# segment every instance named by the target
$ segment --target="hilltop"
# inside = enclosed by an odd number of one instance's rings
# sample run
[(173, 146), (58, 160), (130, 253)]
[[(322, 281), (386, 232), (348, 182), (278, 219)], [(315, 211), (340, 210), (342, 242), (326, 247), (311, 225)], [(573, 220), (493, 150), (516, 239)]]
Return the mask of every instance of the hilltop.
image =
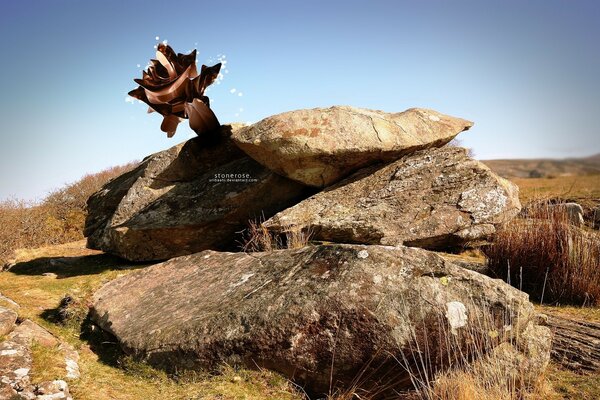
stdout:
[(496, 173), (506, 178), (530, 178), (553, 177), (600, 174), (600, 153), (592, 156), (581, 158), (549, 159), (507, 159), (481, 160)]

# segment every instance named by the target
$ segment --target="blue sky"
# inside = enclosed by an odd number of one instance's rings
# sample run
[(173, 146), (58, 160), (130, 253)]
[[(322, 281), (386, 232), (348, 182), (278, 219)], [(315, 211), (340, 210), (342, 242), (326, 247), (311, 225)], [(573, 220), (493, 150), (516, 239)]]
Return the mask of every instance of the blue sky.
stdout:
[(313, 1), (134, 1), (0, 0), (0, 36), (2, 40), (0, 107), (0, 199), (12, 196), (37, 200), (52, 189), (75, 180), (87, 173), (135, 160), (183, 141), (194, 135), (184, 122), (171, 140), (159, 129), (161, 118), (155, 114), (147, 115), (145, 105), (125, 101), (127, 92), (137, 86), (131, 79), (141, 76), (141, 70), (153, 56), (156, 35), (182, 53), (197, 47), (201, 63), (225, 54), (228, 72), (221, 84), (210, 87), (211, 105), (221, 122), (254, 121), (287, 110), (344, 104), (396, 112), (412, 107), (425, 107), (473, 120), (476, 127), (460, 136), (463, 144), (473, 148), (478, 158), (571, 157), (600, 153), (600, 135), (596, 118), (600, 115), (600, 2), (596, 1)]

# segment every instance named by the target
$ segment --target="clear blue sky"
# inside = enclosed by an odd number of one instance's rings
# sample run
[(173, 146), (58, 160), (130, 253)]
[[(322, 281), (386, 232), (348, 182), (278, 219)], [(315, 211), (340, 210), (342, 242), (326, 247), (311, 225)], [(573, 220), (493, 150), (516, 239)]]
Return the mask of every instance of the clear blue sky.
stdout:
[(477, 158), (568, 157), (589, 155), (600, 152), (599, 128), (600, 106), (600, 1), (312, 1), (134, 1), (0, 0), (0, 36), (2, 43), (0, 106), (0, 200), (12, 195), (32, 200), (87, 173), (140, 158), (190, 138), (192, 133), (184, 122), (172, 140), (159, 130), (160, 116), (146, 113), (146, 105), (125, 101), (126, 93), (136, 86), (132, 80), (153, 56), (156, 35), (180, 52), (198, 48), (200, 63), (226, 54), (228, 73), (221, 84), (210, 87), (211, 104), (221, 122), (252, 121), (287, 110), (344, 104), (396, 112), (412, 107), (426, 107), (475, 121), (475, 128), (461, 135), (464, 145), (474, 148)]

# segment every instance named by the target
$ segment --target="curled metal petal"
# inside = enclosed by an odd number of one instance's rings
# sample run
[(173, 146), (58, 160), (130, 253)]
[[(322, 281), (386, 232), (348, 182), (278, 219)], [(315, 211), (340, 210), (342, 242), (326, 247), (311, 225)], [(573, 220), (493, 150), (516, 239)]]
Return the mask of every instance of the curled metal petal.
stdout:
[(171, 47), (162, 43), (157, 46), (156, 59), (152, 59), (146, 71), (143, 71), (142, 78), (133, 80), (140, 86), (129, 92), (129, 95), (145, 103), (149, 106), (148, 112), (155, 111), (163, 115), (163, 121), (160, 128), (170, 137), (174, 135), (180, 121), (185, 118), (189, 119), (190, 127), (199, 135), (207, 134), (216, 130), (220, 125), (215, 115), (211, 109), (208, 97), (204, 95), (205, 89), (217, 79), (221, 67), (220, 63), (210, 67), (203, 65), (199, 75), (196, 66), (196, 49), (189, 54), (175, 53)]
[(190, 103), (185, 103), (185, 110), (189, 119), (190, 128), (196, 132), (210, 132), (216, 130), (220, 125), (214, 113), (202, 100), (196, 98)]
[(175, 134), (177, 127), (180, 122), (180, 119), (174, 115), (173, 114), (169, 114), (164, 117), (161, 126), (161, 130), (167, 133), (167, 135), (169, 138), (173, 136)]

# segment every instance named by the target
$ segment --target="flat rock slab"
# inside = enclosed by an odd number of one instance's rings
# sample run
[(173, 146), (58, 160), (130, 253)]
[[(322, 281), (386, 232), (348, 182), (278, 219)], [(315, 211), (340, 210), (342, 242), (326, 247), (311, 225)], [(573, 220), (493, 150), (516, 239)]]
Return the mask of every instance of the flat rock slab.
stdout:
[[(409, 388), (411, 384), (405, 369), (397, 360), (413, 360), (417, 346), (428, 347), (433, 355), (432, 368), (441, 368), (445, 358), (442, 344), (449, 338), (465, 345), (475, 337), (498, 343), (522, 332), (535, 322), (535, 311), (525, 294), (502, 282), (462, 268), (435, 253), (416, 248), (350, 245), (322, 245), (293, 250), (281, 250), (269, 253), (224, 253), (209, 251), (173, 259), (133, 273), (108, 283), (95, 294), (91, 316), (100, 327), (114, 334), (125, 350), (142, 357), (152, 364), (167, 369), (213, 369), (224, 363), (272, 369), (299, 383), (312, 393), (325, 393), (332, 387), (346, 387), (362, 373), (361, 386)], [(479, 326), (477, 321), (491, 319), (491, 325)], [(490, 338), (490, 330), (498, 333)]]
[(321, 108), (292, 111), (268, 117), (252, 125), (235, 131), (231, 137), (239, 147), (258, 162), (281, 175), (310, 186), (321, 187), (329, 186), (344, 177), (361, 168), (376, 162), (387, 162), (395, 160), (404, 155), (422, 149), (441, 146), (449, 142), (459, 133), (470, 128), (474, 123), (462, 119), (448, 116), (433, 110), (413, 108), (399, 113), (388, 113), (381, 111), (343, 106), (335, 106), (328, 108)]
[(493, 173), (490, 169), (481, 163), (468, 157), (465, 149), (453, 147), (426, 150), (404, 157), (388, 165), (368, 167), (298, 204), (279, 213), (263, 224), (270, 230), (278, 232), (302, 229), (311, 233), (313, 239), (343, 243), (351, 243), (416, 246), (431, 249), (446, 249), (485, 239), (495, 232), (495, 227), (513, 218), (520, 210), (517, 186)]
[(33, 342), (49, 348), (58, 348), (65, 356), (65, 377), (73, 379), (79, 377), (78, 356), (77, 352), (68, 344), (62, 344), (49, 332), (30, 320), (25, 320), (13, 329), (0, 344), (0, 399), (71, 399), (67, 383), (61, 379), (35, 384), (31, 383), (30, 374), (33, 366), (32, 347)]
[(554, 336), (552, 346), (552, 358), (564, 367), (577, 371), (585, 370), (590, 371), (600, 371), (600, 323), (578, 319), (555, 313), (549, 313), (547, 316), (547, 324), (552, 329)]
[(273, 173), (247, 156), (230, 141), (229, 136), (236, 126), (223, 126), (220, 140), (214, 142), (198, 137), (148, 157), (135, 169), (120, 176), (108, 183), (98, 192), (91, 196), (88, 202), (88, 214), (84, 233), (87, 238), (88, 247), (104, 251), (132, 261), (145, 261), (162, 260), (207, 249), (226, 249), (235, 246), (240, 237), (237, 233), (247, 226), (248, 220), (268, 217), (307, 196), (307, 187)]

